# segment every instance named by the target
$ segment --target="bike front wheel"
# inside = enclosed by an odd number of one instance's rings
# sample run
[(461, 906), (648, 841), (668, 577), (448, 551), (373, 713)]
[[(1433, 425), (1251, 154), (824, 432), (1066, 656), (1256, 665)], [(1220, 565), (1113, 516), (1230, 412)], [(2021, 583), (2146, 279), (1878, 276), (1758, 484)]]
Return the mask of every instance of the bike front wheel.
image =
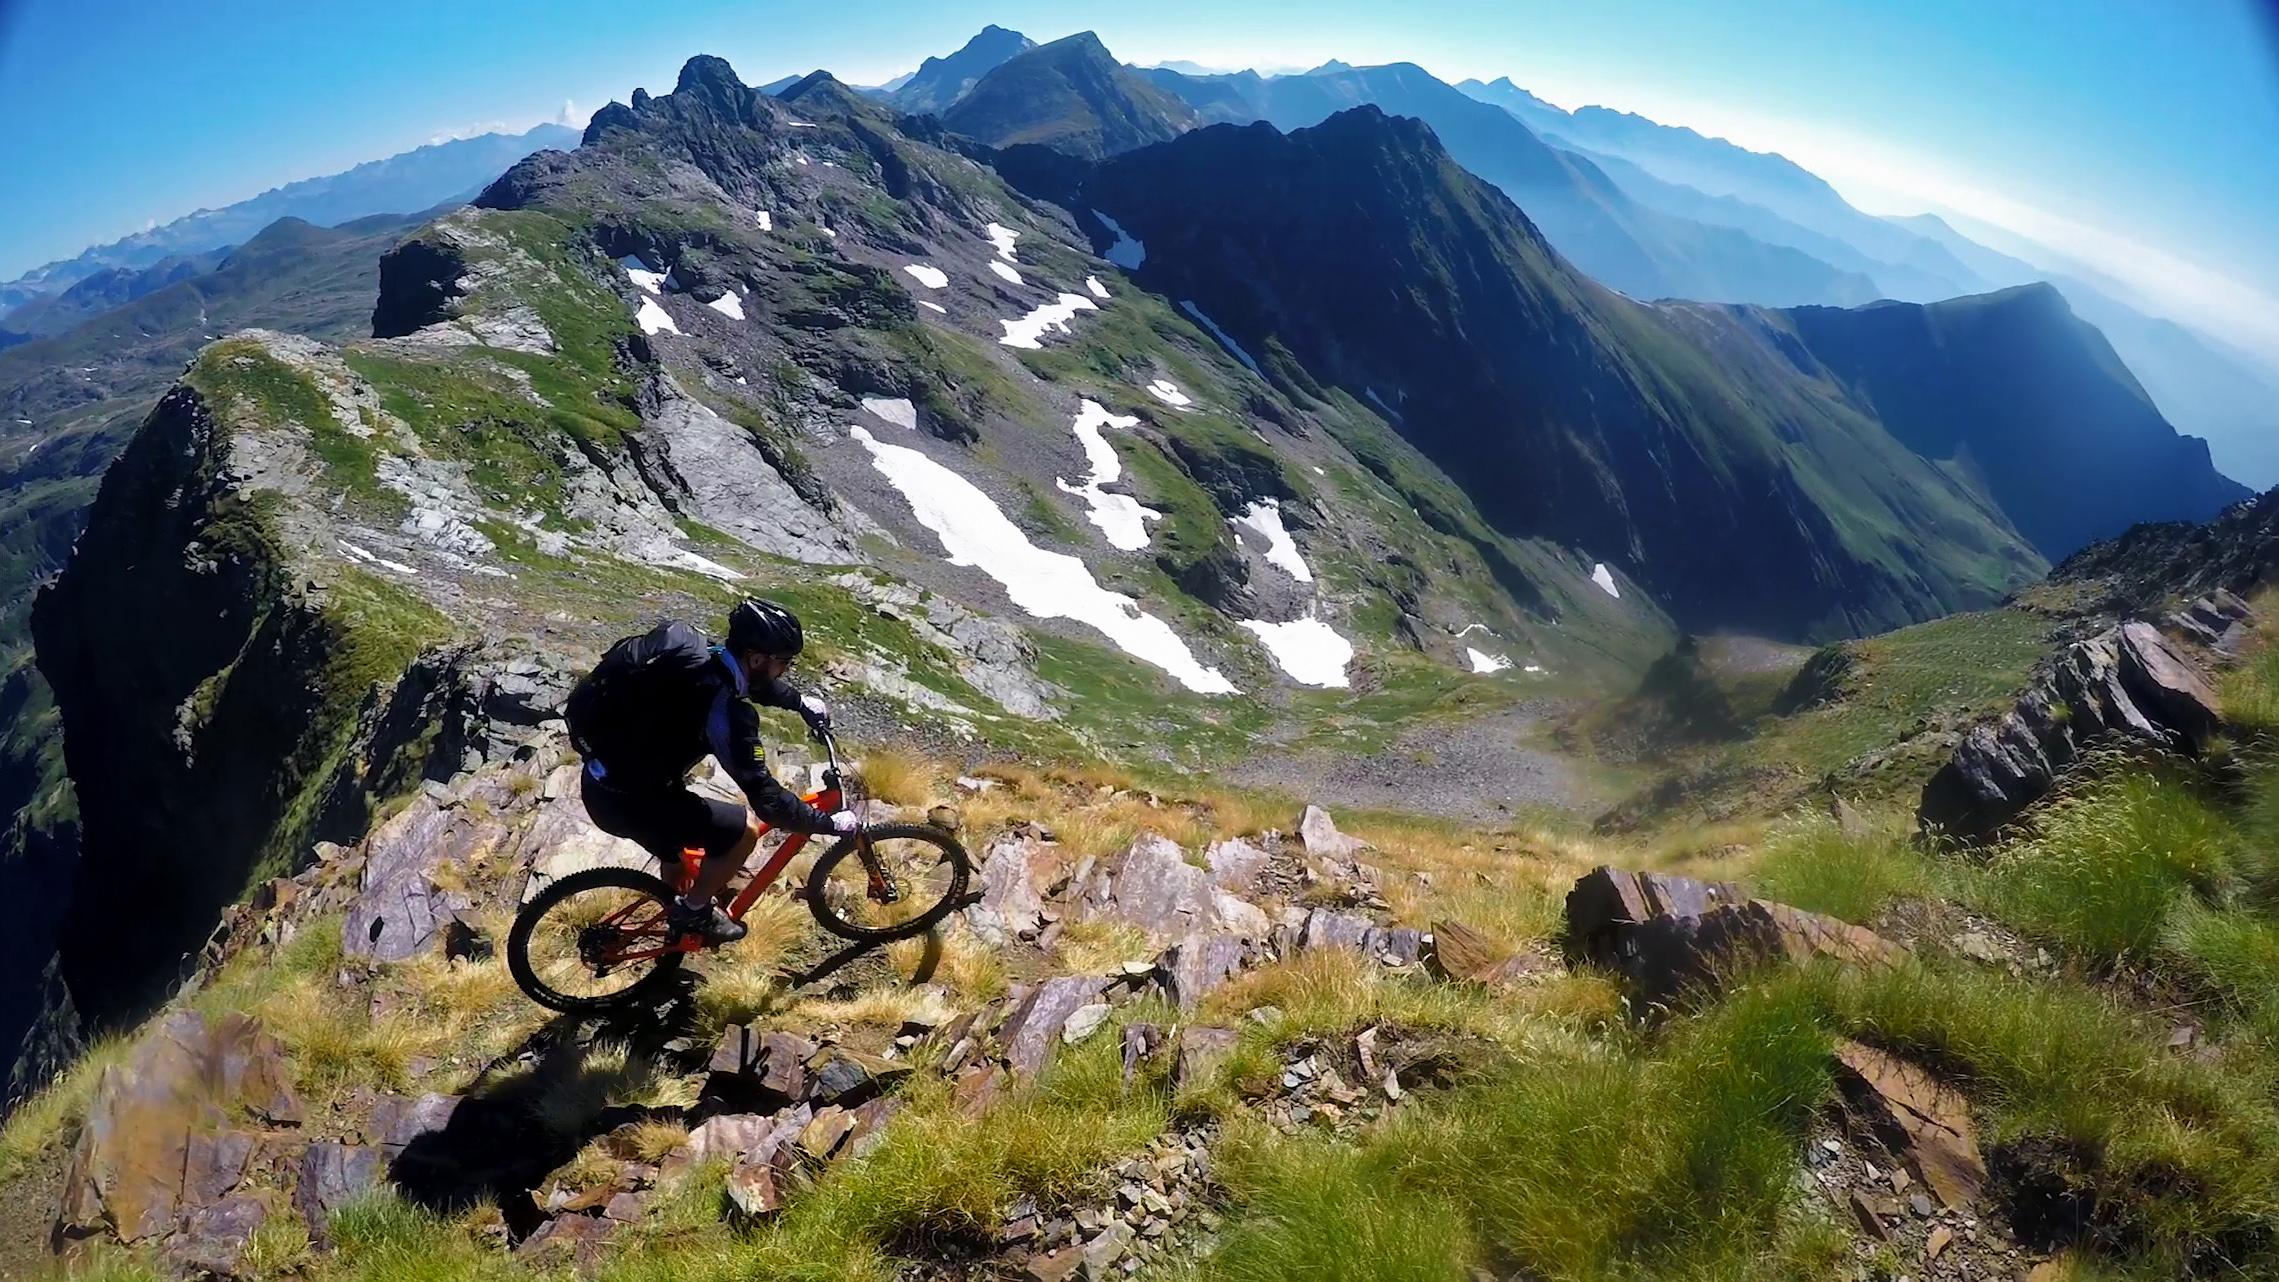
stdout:
[(816, 862), (807, 882), (806, 897), (819, 923), (836, 935), (859, 941), (893, 940), (923, 934), (958, 908), (966, 895), (971, 865), (961, 845), (946, 830), (921, 824), (887, 824), (868, 827), (839, 841)]
[(510, 932), (506, 954), (510, 971), (529, 998), (550, 1009), (572, 1015), (594, 1015), (643, 1000), (665, 985), (686, 956), (665, 923), (675, 892), (662, 880), (645, 872), (625, 867), (598, 867), (576, 872), (553, 883), (521, 909)]

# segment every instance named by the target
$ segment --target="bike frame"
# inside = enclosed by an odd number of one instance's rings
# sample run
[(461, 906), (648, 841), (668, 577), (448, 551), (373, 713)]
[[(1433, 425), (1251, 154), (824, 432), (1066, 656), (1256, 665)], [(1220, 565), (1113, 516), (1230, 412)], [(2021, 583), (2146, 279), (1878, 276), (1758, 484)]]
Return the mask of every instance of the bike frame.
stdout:
[[(796, 832), (788, 837), (734, 897), (726, 901), (726, 912), (740, 922), (760, 896), (776, 883), (786, 868), (817, 834)], [(847, 806), (834, 739), (827, 732), (819, 737), (828, 754), (823, 789), (802, 796), (803, 802), (829, 815)], [(655, 946), (627, 950), (609, 957), (612, 965), (634, 962), (674, 953), (702, 952), (707, 945), (690, 937), (676, 937)], [(698, 848), (685, 848), (680, 855), (677, 867), (664, 869), (666, 881), (681, 893), (694, 882), (706, 853)], [(611, 914), (597, 925), (616, 926), (647, 905), (634, 903)], [(759, 837), (775, 830), (763, 821), (758, 826)], [(871, 861), (866, 848), (866, 863)]]

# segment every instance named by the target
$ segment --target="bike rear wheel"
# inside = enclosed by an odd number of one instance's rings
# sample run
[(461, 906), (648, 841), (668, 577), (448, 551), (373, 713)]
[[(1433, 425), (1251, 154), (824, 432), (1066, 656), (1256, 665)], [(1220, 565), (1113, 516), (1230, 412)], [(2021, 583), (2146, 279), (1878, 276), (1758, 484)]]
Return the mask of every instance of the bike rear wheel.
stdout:
[(510, 932), (506, 954), (510, 971), (527, 996), (544, 1007), (572, 1015), (598, 1014), (646, 999), (666, 984), (686, 956), (666, 927), (666, 915), (677, 893), (656, 876), (630, 867), (598, 867), (577, 872), (554, 882), (521, 909)]
[(971, 862), (951, 833), (925, 824), (887, 824), (868, 827), (840, 841), (817, 861), (807, 881), (806, 898), (819, 923), (836, 935), (860, 941), (885, 941), (923, 934), (957, 908), (966, 895)]

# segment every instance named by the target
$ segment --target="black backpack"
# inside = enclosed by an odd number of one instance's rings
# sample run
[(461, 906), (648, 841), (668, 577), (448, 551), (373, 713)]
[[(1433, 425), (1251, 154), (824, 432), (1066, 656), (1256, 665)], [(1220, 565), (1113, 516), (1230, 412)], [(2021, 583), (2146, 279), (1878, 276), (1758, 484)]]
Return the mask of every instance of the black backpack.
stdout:
[(656, 719), (683, 693), (703, 683), (706, 666), (713, 661), (710, 642), (701, 631), (686, 623), (666, 620), (648, 633), (623, 638), (611, 646), (594, 669), (574, 687), (564, 706), (572, 744), (588, 760), (597, 759), (615, 768), (658, 764), (641, 760), (658, 749)]

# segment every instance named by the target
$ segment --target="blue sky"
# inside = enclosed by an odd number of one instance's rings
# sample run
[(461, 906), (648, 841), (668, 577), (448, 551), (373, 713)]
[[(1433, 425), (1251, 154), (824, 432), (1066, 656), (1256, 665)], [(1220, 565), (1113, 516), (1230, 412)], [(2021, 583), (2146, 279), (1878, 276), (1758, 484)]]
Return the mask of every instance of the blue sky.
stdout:
[(2001, 0), (1760, 0), (1736, 7), (1671, 0), (1544, 4), (1462, 0), (1391, 5), (1355, 0), (944, 3), (940, 0), (630, 4), (620, 0), (394, 0), (387, 4), (239, 0), (141, 4), (112, 0), (0, 0), (0, 236), (0, 277), (177, 215), (448, 136), (586, 115), (637, 85), (663, 92), (690, 53), (720, 53), (752, 83), (821, 65), (856, 83), (882, 80), (998, 21), (1042, 40), (1090, 27), (1125, 61), (1298, 68), (1335, 56), (1356, 63), (1414, 60), (1446, 79), (1504, 76), (1566, 107), (1598, 102), (1792, 156), (1873, 212), (1953, 211), (2054, 246), (2138, 290), (2147, 304), (2279, 353), (2279, 47), (2255, 0), (2008, 2)]

